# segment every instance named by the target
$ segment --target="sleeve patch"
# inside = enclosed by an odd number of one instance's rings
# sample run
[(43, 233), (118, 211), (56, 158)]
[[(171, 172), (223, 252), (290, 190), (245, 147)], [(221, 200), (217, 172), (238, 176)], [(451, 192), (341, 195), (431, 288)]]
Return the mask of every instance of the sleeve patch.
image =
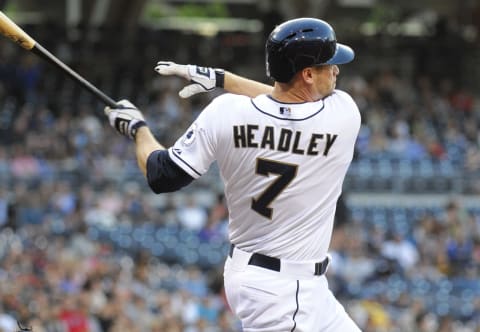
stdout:
[(197, 127), (196, 123), (193, 123), (187, 131), (183, 138), (182, 137), (181, 144), (184, 146), (189, 146), (195, 141), (196, 137)]

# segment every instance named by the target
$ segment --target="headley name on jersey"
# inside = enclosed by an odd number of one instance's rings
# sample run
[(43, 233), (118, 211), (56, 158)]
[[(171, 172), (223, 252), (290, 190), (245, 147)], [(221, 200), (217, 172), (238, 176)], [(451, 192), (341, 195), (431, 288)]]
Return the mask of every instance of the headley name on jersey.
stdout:
[[(312, 133), (308, 143), (304, 146), (300, 146), (302, 131), (295, 131), (285, 128), (276, 128), (272, 126), (266, 126), (262, 129), (257, 125), (248, 124), (244, 125), (237, 125), (233, 126), (233, 137), (235, 148), (258, 148), (289, 152), (296, 154), (316, 156), (320, 153), (325, 157), (334, 143), (338, 135), (327, 133), (324, 134)], [(263, 130), (260, 134), (260, 140), (255, 138), (257, 132)], [(318, 144), (323, 140), (324, 142), (323, 150)], [(276, 136), (275, 130), (281, 130)]]

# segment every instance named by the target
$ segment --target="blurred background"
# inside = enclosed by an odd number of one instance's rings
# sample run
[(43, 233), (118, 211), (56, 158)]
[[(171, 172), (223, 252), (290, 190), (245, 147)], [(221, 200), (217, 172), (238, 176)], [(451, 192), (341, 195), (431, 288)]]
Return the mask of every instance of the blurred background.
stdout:
[[(480, 1), (388, 0), (231, 0), (227, 1), (189, 0), (0, 0), (0, 8), (42, 45), (114, 99), (128, 98), (143, 110), (155, 137), (169, 147), (218, 92), (181, 100), (177, 94), (185, 82), (156, 75), (153, 69), (158, 60), (222, 67), (265, 83), (264, 42), (270, 31), (284, 20), (307, 15), (324, 19), (333, 24), (339, 40), (354, 47), (357, 60), (340, 68), (339, 88), (348, 91), (358, 103), (363, 121), (354, 156), (338, 206), (331, 250), (334, 261), (327, 274), (332, 289), (363, 331), (480, 332)], [(229, 310), (222, 289), (222, 270), (228, 247), (226, 232), (228, 214), (215, 164), (205, 176), (177, 193), (154, 195), (137, 169), (132, 143), (115, 133), (103, 115), (103, 106), (53, 67), (3, 37), (0, 41), (0, 332), (15, 332), (17, 319), (37, 332), (162, 332), (241, 331), (240, 326)]]

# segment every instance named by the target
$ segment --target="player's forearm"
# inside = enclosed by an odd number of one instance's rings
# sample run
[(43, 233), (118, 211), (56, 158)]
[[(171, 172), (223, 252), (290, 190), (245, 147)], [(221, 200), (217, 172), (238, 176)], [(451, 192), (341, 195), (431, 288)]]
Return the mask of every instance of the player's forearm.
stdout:
[(272, 92), (273, 88), (272, 86), (248, 79), (226, 71), (224, 81), (224, 89), (228, 92), (236, 94), (245, 95), (253, 98), (261, 94), (267, 94)]
[(138, 165), (140, 169), (144, 176), (146, 176), (147, 170), (147, 162), (148, 158), (153, 151), (159, 150), (163, 150), (166, 148), (160, 144), (155, 138), (148, 127), (145, 126), (138, 129), (135, 139), (136, 147), (136, 156)]

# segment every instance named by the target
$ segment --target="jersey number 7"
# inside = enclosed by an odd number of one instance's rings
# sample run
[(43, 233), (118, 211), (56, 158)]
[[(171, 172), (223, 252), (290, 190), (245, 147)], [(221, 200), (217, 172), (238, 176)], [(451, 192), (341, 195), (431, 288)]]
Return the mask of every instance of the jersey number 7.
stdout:
[(295, 177), (297, 175), (298, 165), (285, 163), (267, 159), (257, 158), (255, 173), (267, 177), (271, 174), (278, 174), (278, 177), (256, 198), (252, 198), (251, 208), (261, 215), (272, 220), (273, 209), (269, 206), (275, 199), (289, 184)]

